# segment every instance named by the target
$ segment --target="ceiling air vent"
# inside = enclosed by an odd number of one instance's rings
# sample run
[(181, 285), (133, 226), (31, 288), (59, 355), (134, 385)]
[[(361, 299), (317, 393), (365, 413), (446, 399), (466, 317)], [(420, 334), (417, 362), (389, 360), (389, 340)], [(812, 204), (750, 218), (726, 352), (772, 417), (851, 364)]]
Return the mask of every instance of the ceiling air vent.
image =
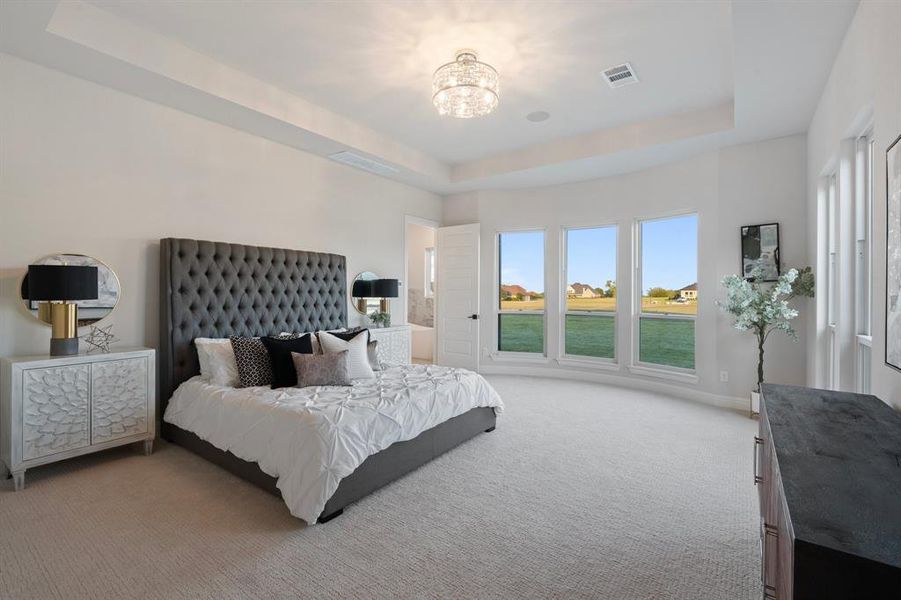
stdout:
[(630, 63), (623, 64), (606, 70), (603, 73), (604, 78), (611, 88), (617, 88), (639, 82), (638, 78)]
[(349, 151), (342, 151), (337, 153), (329, 155), (332, 160), (376, 174), (383, 175), (388, 175), (398, 173), (398, 169), (393, 167), (365, 157)]

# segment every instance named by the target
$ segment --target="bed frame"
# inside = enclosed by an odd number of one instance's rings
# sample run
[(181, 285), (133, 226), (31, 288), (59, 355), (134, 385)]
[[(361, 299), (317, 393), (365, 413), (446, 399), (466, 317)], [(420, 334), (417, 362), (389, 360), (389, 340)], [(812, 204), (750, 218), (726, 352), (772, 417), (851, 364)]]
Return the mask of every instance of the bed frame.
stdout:
[[(169, 400), (179, 384), (200, 372), (194, 339), (200, 337), (254, 336), (273, 335), (286, 331), (314, 331), (347, 326), (347, 278), (345, 257), (339, 255), (185, 239), (166, 238), (160, 242), (160, 415), (164, 414)], [(345, 507), (480, 433), (494, 430), (496, 417), (492, 408), (475, 408), (422, 433), (414, 439), (397, 443), (369, 457), (352, 473), (343, 479), (318, 519), (322, 523), (340, 515)], [(280, 496), (275, 478), (263, 472), (255, 462), (245, 461), (204, 441), (193, 433), (162, 421), (160, 429), (162, 437), (191, 451), (266, 490)]]

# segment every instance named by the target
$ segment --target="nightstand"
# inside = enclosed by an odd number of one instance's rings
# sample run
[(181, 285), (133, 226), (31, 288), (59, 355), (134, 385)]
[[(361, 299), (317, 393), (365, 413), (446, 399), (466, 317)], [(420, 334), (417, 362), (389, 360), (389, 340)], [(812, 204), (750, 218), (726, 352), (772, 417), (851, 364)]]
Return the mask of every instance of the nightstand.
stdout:
[(378, 341), (377, 350), (379, 360), (387, 366), (405, 365), (411, 363), (411, 328), (407, 325), (400, 325), (391, 327), (381, 328), (369, 327), (370, 339)]
[(24, 488), (24, 471), (33, 467), (129, 443), (142, 442), (145, 454), (150, 454), (155, 433), (155, 351), (147, 347), (106, 353), (82, 354), (70, 356), (38, 356), (3, 358), (0, 362), (0, 459), (13, 477), (16, 491)]

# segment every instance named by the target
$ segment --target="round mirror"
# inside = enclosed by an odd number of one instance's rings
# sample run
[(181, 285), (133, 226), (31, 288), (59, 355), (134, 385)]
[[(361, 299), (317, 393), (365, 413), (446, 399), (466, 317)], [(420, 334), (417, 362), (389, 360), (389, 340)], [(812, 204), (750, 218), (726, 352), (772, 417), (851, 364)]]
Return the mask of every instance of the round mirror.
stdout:
[[(98, 268), (98, 295), (97, 299), (74, 301), (78, 308), (77, 313), (77, 327), (83, 327), (93, 325), (109, 315), (117, 305), (121, 292), (118, 278), (112, 269), (100, 260), (89, 256), (78, 254), (56, 254), (43, 257), (30, 263), (36, 265), (52, 265), (93, 266)], [(20, 294), (25, 310), (36, 319), (48, 325), (50, 324), (49, 314), (45, 311), (38, 310), (41, 302), (28, 299), (28, 277), (27, 272), (22, 279), (20, 287)]]
[(372, 287), (375, 280), (379, 279), (378, 275), (369, 271), (365, 271), (358, 274), (353, 281), (350, 292), (353, 307), (361, 314), (367, 316), (379, 311), (379, 298), (372, 296), (373, 292)]

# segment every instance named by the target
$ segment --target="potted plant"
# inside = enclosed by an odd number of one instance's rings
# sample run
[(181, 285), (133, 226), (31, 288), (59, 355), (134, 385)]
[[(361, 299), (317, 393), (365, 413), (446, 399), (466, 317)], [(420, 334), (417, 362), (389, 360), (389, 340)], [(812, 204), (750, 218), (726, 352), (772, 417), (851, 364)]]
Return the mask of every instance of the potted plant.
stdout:
[(764, 283), (762, 270), (755, 269), (747, 280), (735, 275), (726, 276), (722, 281), (722, 286), (726, 289), (727, 297), (725, 302), (717, 301), (717, 305), (734, 317), (733, 325), (737, 330), (753, 332), (757, 340), (758, 355), (757, 374), (757, 389), (751, 393), (750, 408), (751, 417), (759, 412), (759, 395), (764, 378), (764, 345), (772, 332), (782, 331), (797, 342), (797, 334), (791, 325), (791, 321), (798, 316), (799, 312), (788, 303), (796, 297), (814, 297), (814, 276), (809, 266), (799, 270), (793, 268), (783, 274), (773, 283)]
[(378, 311), (374, 312), (370, 315), (370, 320), (376, 328), (381, 328), (390, 327), (391, 319), (390, 313)]

